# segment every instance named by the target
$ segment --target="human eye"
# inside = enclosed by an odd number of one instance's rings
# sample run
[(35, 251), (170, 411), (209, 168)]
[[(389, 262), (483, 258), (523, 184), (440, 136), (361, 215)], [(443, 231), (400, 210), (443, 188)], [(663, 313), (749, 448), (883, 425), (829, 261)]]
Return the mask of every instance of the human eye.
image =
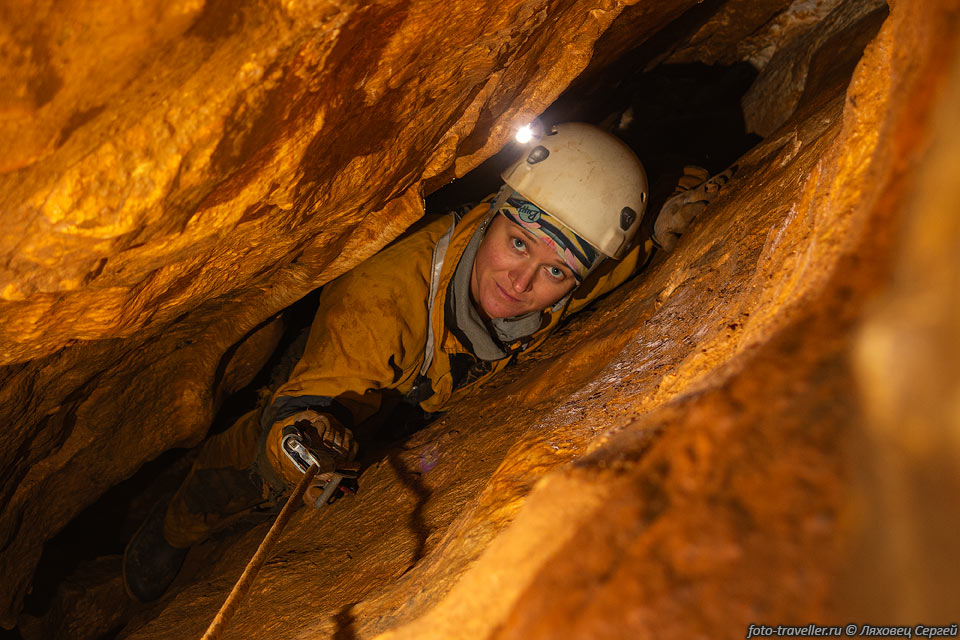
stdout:
[(526, 249), (526, 245), (524, 241), (517, 237), (513, 237), (512, 242), (513, 248), (519, 251), (523, 251)]
[(563, 270), (556, 266), (552, 266), (547, 269), (552, 277), (558, 280), (562, 280), (566, 277), (566, 273)]

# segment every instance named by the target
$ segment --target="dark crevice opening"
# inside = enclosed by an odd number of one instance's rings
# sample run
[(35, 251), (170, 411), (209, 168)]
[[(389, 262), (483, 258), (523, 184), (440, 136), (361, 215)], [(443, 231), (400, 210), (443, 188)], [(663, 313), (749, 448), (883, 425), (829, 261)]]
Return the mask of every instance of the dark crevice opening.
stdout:
[[(545, 125), (575, 120), (589, 122), (610, 130), (633, 149), (645, 166), (651, 189), (651, 203), (646, 215), (651, 215), (668, 195), (685, 165), (700, 165), (713, 174), (722, 171), (759, 142), (761, 137), (746, 132), (740, 100), (757, 75), (755, 69), (746, 62), (728, 66), (712, 66), (701, 64), (663, 65), (645, 73), (623, 77), (605, 86), (591, 88), (586, 96), (577, 90), (585, 88), (582, 83), (562, 95), (540, 116)], [(454, 180), (426, 197), (427, 215), (442, 214), (467, 202), (474, 202), (498, 189), (501, 184), (500, 174), (517, 156), (518, 148), (509, 143), (504, 149), (461, 178)]]

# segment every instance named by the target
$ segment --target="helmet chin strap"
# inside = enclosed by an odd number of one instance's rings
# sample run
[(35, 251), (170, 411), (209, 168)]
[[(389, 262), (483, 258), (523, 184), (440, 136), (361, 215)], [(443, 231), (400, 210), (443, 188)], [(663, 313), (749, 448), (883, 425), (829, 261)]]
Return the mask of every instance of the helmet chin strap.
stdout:
[(496, 198), (491, 202), (490, 209), (491, 214), (496, 214), (507, 201), (515, 192), (509, 185), (505, 184), (499, 190)]

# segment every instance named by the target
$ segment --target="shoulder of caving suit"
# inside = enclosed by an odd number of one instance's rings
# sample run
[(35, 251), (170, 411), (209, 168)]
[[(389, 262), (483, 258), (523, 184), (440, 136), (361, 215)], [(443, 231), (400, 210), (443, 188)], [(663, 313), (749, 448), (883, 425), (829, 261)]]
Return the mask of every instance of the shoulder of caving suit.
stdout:
[[(466, 213), (453, 229), (436, 282), (436, 297), (431, 309), (429, 302), (435, 247), (450, 230), (454, 216), (443, 216), (399, 241), (328, 284), (322, 290), (305, 351), (288, 381), (275, 392), (268, 414), (271, 420), (279, 420), (307, 407), (328, 413), (347, 426), (354, 427), (379, 412), (383, 393), (390, 389), (432, 413), (444, 409), (449, 403), (505, 367), (515, 355), (538, 348), (556, 328), (562, 317), (583, 307), (629, 278), (650, 253), (651, 241), (641, 238), (621, 261), (608, 260), (595, 270), (568, 299), (561, 309), (544, 309), (540, 328), (531, 335), (505, 346), (506, 356), (496, 361), (479, 360), (457, 335), (456, 327), (449, 326), (447, 301), (454, 273), (474, 233), (489, 219), (491, 196)], [(428, 321), (433, 333), (432, 359), (423, 376), (421, 370), (427, 356)]]

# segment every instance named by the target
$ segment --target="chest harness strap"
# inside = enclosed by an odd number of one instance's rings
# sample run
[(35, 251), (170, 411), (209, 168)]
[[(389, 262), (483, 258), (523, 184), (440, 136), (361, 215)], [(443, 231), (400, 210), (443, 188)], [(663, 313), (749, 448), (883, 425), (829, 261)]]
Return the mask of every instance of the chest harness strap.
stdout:
[(433, 321), (435, 302), (439, 287), (440, 276), (446, 254), (456, 223), (456, 217), (454, 217), (449, 229), (438, 241), (433, 252), (430, 276), (430, 287), (428, 296), (427, 335), (423, 363), (419, 372), (419, 377), (425, 377), (433, 359), (435, 340), (435, 335)]

